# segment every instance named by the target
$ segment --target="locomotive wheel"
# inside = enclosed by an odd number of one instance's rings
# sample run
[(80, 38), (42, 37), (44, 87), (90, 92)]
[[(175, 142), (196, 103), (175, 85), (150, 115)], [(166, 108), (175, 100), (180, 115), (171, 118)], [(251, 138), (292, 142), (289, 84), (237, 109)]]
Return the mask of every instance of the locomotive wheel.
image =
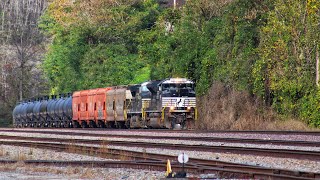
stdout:
[(169, 129), (174, 129), (176, 123), (176, 119), (174, 118), (170, 118), (171, 124), (171, 128)]
[(187, 119), (186, 124), (187, 124), (186, 128), (189, 129), (195, 129), (195, 120), (193, 119)]

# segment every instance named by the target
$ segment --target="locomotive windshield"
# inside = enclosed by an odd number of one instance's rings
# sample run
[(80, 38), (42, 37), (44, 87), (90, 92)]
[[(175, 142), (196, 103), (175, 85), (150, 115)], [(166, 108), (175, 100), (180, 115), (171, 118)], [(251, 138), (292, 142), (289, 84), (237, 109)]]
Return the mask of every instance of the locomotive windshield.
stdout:
[(194, 85), (190, 83), (179, 83), (181, 84), (175, 83), (170, 83), (166, 84), (162, 84), (162, 96), (165, 97), (195, 97)]

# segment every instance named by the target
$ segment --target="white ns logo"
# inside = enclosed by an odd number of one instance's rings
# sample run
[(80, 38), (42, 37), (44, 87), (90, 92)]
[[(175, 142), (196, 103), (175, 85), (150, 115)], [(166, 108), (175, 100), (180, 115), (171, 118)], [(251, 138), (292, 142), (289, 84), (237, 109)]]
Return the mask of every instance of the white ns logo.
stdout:
[(176, 105), (178, 107), (182, 107), (184, 103), (184, 99), (182, 98), (177, 98)]

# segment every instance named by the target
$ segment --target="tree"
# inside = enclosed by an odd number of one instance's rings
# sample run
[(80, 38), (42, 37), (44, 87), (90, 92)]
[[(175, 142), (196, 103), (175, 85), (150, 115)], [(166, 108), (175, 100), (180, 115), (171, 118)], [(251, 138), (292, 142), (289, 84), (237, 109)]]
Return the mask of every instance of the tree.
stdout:
[[(144, 64), (138, 54), (139, 40), (139, 33), (144, 30), (150, 30), (154, 25), (159, 13), (159, 7), (157, 3), (151, 0), (141, 1), (132, 0), (128, 1), (120, 0), (113, 1), (105, 0), (104, 1), (96, 0), (90, 1), (80, 0), (73, 3), (67, 0), (55, 0), (49, 7), (47, 12), (42, 18), (40, 27), (54, 37), (53, 42), (46, 55), (43, 67), (49, 79), (52, 89), (52, 93), (57, 92), (68, 92), (76, 90), (107, 86), (125, 84), (139, 83), (150, 78), (145, 72), (149, 72), (148, 64)], [(143, 74), (140, 77), (139, 73)]]
[(3, 12), (3, 20), (1, 26), (3, 32), (4, 40), (7, 45), (7, 51), (14, 52), (14, 58), (11, 63), (13, 64), (15, 73), (16, 73), (17, 82), (19, 82), (19, 99), (21, 100), (25, 97), (23, 92), (30, 92), (33, 86), (28, 78), (32, 73), (31, 71), (35, 72), (40, 59), (40, 55), (41, 55), (44, 49), (43, 48), (44, 37), (41, 33), (38, 28), (38, 18), (42, 15), (47, 3), (46, 4), (46, 0), (17, 0), (13, 1), (8, 1), (2, 2)]
[(46, 0), (4, 0), (0, 2), (0, 102), (1, 110), (0, 119), (4, 118), (7, 123), (11, 116), (11, 111), (18, 100), (38, 96), (47, 90), (45, 78), (42, 75), (42, 71), (39, 67), (41, 63), (41, 56), (44, 50), (44, 46), (45, 39), (38, 28), (38, 19), (42, 14), (47, 5)]

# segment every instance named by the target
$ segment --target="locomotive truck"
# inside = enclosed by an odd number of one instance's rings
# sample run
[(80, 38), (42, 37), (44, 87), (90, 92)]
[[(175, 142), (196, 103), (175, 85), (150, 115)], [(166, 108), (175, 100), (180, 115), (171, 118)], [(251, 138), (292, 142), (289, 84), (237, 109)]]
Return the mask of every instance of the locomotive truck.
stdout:
[(179, 128), (188, 129), (193, 128), (197, 115), (195, 85), (193, 81), (185, 78), (169, 78), (171, 79), (147, 81), (141, 84), (100, 88), (96, 89), (83, 90), (65, 94), (46, 96), (21, 102), (16, 105), (13, 111), (13, 123), (14, 127), (54, 127), (97, 128), (95, 127), (104, 128), (170, 128), (168, 129)]

